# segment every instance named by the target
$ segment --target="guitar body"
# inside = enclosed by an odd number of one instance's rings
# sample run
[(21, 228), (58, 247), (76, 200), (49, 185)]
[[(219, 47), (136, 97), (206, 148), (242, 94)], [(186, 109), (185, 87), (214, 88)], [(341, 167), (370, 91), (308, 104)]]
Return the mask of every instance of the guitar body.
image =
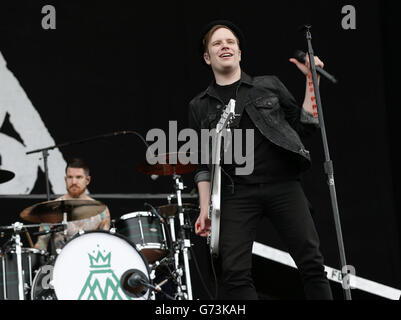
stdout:
[(221, 153), (223, 130), (227, 129), (228, 125), (234, 117), (235, 105), (235, 100), (232, 99), (227, 106), (216, 128), (216, 144), (214, 149), (213, 147), (211, 179), (210, 201), (209, 212), (209, 218), (211, 221), (211, 230), (208, 239), (211, 255), (218, 258), (219, 252), (220, 222), (221, 210)]
[(221, 188), (221, 169), (219, 165), (214, 165), (214, 180), (212, 184), (212, 188), (209, 211), (209, 218), (211, 221), (211, 230), (209, 243), (210, 251), (213, 256), (217, 257), (219, 253), (219, 238), (220, 230), (221, 198), (220, 192)]

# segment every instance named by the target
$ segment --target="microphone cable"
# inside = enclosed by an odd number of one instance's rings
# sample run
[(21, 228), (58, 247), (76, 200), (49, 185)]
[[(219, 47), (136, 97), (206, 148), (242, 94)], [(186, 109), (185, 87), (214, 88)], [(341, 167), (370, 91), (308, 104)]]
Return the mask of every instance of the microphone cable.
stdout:
[[(217, 298), (217, 278), (214, 270), (214, 266), (212, 266), (215, 282), (215, 287), (216, 293), (215, 297), (213, 297), (206, 284), (203, 276), (200, 270), (200, 268), (197, 260), (196, 255), (191, 245), (190, 248), (191, 255), (193, 258), (194, 263), (195, 267), (200, 279), (202, 285), (205, 291), (211, 300), (216, 300)], [(187, 215), (186, 215), (190, 225), (192, 226), (193, 225), (193, 221), (192, 221), (190, 216), (187, 212)]]

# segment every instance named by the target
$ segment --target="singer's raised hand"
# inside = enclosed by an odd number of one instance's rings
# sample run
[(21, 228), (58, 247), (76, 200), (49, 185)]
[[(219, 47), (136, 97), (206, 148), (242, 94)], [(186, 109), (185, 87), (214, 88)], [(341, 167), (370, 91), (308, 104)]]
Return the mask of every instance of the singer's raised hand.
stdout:
[[(306, 59), (305, 63), (303, 63), (294, 58), (290, 58), (289, 61), (295, 64), (302, 73), (306, 76), (311, 72), (310, 70), (310, 66), (309, 57), (310, 56), (306, 55)], [(314, 56), (315, 66), (317, 67), (324, 68), (324, 64), (322, 60), (320, 60), (318, 56)]]

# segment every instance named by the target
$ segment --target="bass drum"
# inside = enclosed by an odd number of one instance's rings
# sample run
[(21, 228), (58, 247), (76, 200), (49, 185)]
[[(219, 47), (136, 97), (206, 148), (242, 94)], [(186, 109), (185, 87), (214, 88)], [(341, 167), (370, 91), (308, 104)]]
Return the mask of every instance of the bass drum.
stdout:
[[(133, 270), (142, 276), (145, 281), (150, 282), (149, 266), (143, 255), (137, 250), (136, 246), (123, 236), (105, 231), (89, 231), (75, 236), (66, 243), (56, 258), (53, 265), (43, 266), (36, 276), (32, 290), (32, 300), (50, 299), (67, 300), (148, 300), (151, 296), (148, 289), (142, 285), (134, 289), (130, 289), (127, 284), (127, 278), (123, 275), (132, 274)], [(125, 278), (124, 283), (120, 284), (121, 278)]]

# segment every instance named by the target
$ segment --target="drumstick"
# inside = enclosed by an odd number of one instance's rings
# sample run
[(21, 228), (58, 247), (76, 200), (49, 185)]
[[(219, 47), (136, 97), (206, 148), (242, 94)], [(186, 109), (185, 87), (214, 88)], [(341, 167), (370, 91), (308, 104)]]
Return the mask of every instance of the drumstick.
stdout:
[(34, 245), (31, 238), (29, 233), (26, 227), (23, 229), (25, 229), (25, 233), (27, 237), (29, 243), (32, 249), (33, 247), (34, 249)]

